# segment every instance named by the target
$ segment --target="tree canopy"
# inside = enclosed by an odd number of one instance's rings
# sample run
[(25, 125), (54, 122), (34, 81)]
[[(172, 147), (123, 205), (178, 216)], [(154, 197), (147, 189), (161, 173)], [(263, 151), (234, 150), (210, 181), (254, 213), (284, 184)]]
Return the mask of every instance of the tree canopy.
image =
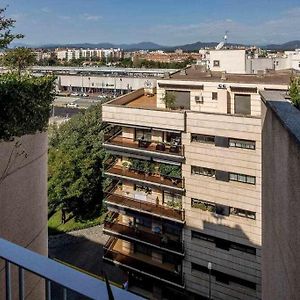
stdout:
[(6, 48), (14, 39), (19, 39), (25, 37), (21, 34), (13, 34), (12, 32), (12, 28), (14, 28), (14, 24), (16, 21), (10, 18), (6, 18), (5, 15), (6, 8), (0, 8), (0, 49)]
[(300, 109), (300, 77), (293, 77), (295, 78), (291, 78), (290, 86), (289, 88), (289, 92), (291, 99), (292, 102), (296, 108)]
[(28, 48), (20, 47), (18, 48), (17, 48), (6, 51), (1, 60), (2, 64), (6, 67), (12, 70), (17, 71), (20, 75), (21, 71), (22, 71), (36, 63), (36, 57), (32, 50)]
[(49, 205), (50, 209), (59, 206), (72, 213), (74, 217), (83, 220), (91, 219), (101, 209), (103, 196), (102, 193), (103, 178), (102, 173), (102, 162), (105, 158), (106, 154), (102, 147), (104, 126), (101, 120), (101, 105), (90, 107), (85, 113), (73, 117), (66, 123), (57, 128), (52, 128), (49, 144), (49, 172), (48, 185)]

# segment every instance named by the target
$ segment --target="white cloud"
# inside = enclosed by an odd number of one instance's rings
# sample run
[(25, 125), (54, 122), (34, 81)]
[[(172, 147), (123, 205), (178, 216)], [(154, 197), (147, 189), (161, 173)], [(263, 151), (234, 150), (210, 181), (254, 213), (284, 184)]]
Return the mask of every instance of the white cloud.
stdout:
[(97, 15), (93, 15), (86, 13), (82, 15), (81, 14), (81, 18), (87, 21), (98, 21), (103, 18), (101, 17), (103, 16)]

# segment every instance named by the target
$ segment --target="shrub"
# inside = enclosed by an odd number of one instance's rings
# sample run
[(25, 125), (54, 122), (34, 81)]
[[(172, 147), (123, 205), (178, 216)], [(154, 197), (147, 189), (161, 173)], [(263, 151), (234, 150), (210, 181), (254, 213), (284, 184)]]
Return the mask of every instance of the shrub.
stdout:
[(37, 77), (26, 75), (20, 76), (14, 73), (9, 73), (0, 75), (0, 140), (9, 140), (16, 136), (21, 136), (27, 134), (32, 134), (46, 130), (50, 113), (50, 107), (55, 97), (54, 90), (54, 84), (55, 78), (51, 76)]

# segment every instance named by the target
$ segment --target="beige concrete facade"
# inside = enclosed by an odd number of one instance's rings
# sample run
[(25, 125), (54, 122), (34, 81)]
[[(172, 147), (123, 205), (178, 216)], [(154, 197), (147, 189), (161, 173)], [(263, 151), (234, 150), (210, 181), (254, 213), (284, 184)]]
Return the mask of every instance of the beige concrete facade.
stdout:
[[(0, 142), (0, 237), (41, 254), (47, 256), (48, 252), (47, 229), (47, 159), (48, 141), (46, 133), (38, 133), (34, 135), (28, 135), (17, 138), (10, 142)], [(44, 281), (40, 278), (25, 272), (25, 291), (26, 299), (43, 299), (44, 295)], [(5, 295), (3, 262), (0, 265), (0, 299), (4, 299)], [(13, 299), (17, 299), (17, 285), (18, 277), (16, 268), (12, 266), (12, 273), (14, 297)]]
[[(184, 161), (181, 165), (185, 191), (183, 198), (183, 208), (185, 212), (185, 225), (182, 232), (184, 241), (185, 255), (183, 262), (183, 271), (186, 291), (207, 297), (209, 277), (207, 268), (208, 262), (212, 262), (212, 299), (261, 299), (261, 256), (262, 234), (262, 185), (261, 181), (262, 175), (261, 98), (258, 91), (266, 89), (287, 89), (289, 77), (279, 82), (268, 79), (264, 83), (259, 77), (252, 77), (250, 81), (247, 76), (232, 80), (220, 77), (219, 81), (208, 73), (208, 75), (198, 75), (204, 80), (189, 79), (189, 76), (179, 75), (180, 79), (174, 78), (159, 80), (157, 84), (156, 107), (149, 101), (149, 108), (144, 104), (142, 108), (129, 108), (139, 101), (139, 97), (134, 95), (122, 103), (118, 99), (103, 106), (103, 121), (110, 123), (135, 126), (143, 126), (152, 130), (153, 139), (159, 129), (181, 132), (181, 143), (184, 148)], [(166, 109), (162, 99), (167, 91), (184, 92), (191, 109), (175, 108), (171, 110)], [(237, 102), (241, 99), (248, 99), (247, 113), (236, 113)], [(123, 135), (129, 138), (134, 136), (134, 131), (125, 129)]]

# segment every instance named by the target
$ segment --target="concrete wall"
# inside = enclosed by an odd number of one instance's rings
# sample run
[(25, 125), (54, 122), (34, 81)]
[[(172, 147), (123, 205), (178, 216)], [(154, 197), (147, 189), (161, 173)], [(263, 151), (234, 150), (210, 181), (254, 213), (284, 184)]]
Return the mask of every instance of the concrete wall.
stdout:
[[(47, 156), (48, 142), (46, 133), (40, 133), (33, 135), (28, 135), (18, 138), (11, 142), (0, 142), (0, 237), (44, 255), (48, 254), (47, 245)], [(27, 299), (43, 299), (42, 291), (44, 286), (44, 282), (35, 276), (28, 276), (28, 272), (25, 272), (25, 277), (26, 283), (25, 288)], [(1, 261), (0, 266), (0, 299), (4, 299), (4, 265)], [(15, 268), (13, 268), (13, 277), (15, 281), (13, 285), (14, 299), (17, 297), (16, 281), (18, 277)]]
[[(292, 122), (296, 138), (283, 126), (284, 120), (280, 120), (276, 113), (268, 106), (263, 103), (262, 106), (263, 117), (262, 122), (263, 127), (262, 134), (262, 157), (263, 161), (262, 180), (263, 185), (262, 194), (263, 208), (262, 212), (263, 216), (262, 284), (263, 286), (263, 299), (281, 300), (284, 299), (294, 300), (299, 299), (300, 291), (299, 277), (300, 271), (300, 216), (299, 218), (300, 207), (300, 113), (288, 103), (278, 105), (278, 112), (282, 111), (286, 107), (289, 111), (284, 112), (287, 119)], [(292, 113), (295, 117), (292, 119)]]

